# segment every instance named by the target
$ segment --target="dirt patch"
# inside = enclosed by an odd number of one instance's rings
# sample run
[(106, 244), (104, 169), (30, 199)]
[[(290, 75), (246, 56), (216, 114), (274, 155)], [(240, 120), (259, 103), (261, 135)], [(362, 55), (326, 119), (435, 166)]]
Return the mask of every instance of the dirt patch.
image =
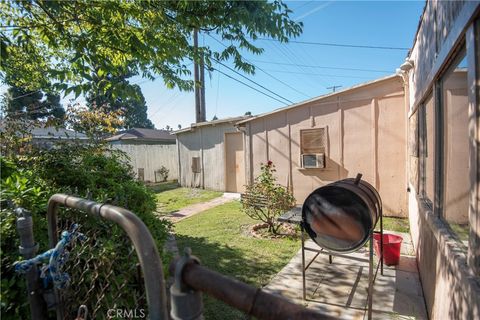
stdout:
[(282, 223), (279, 228), (277, 234), (273, 234), (268, 231), (268, 223), (259, 223), (252, 225), (241, 225), (242, 234), (248, 237), (267, 239), (286, 238), (300, 238), (300, 231), (298, 227), (290, 224)]

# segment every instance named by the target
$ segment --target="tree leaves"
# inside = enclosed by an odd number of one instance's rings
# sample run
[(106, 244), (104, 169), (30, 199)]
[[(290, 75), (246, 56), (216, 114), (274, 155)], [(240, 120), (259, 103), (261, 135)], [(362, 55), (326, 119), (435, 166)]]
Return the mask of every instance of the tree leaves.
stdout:
[[(199, 50), (205, 54), (207, 69), (211, 66), (211, 56), (221, 61), (232, 58), (237, 69), (250, 73), (254, 72), (253, 66), (243, 60), (242, 51), (260, 54), (264, 51), (251, 40), (261, 36), (285, 41), (300, 34), (302, 30), (301, 24), (292, 21), (289, 16), (291, 12), (282, 1), (156, 1), (152, 0), (140, 1), (113, 0), (97, 1), (46, 1), (42, 0), (24, 1), (19, 0), (0, 3), (2, 60), (1, 69), (6, 75), (5, 80), (8, 84), (41, 88), (51, 82), (59, 88), (68, 88), (77, 95), (91, 88), (94, 74), (100, 78), (108, 76), (139, 75), (152, 79), (162, 75), (166, 86), (189, 90), (193, 89), (193, 81), (185, 78), (189, 73), (184, 61), (200, 59), (191, 45), (191, 36), (194, 29), (214, 33), (222, 39), (232, 42), (226, 49), (216, 50), (206, 47)], [(119, 90), (116, 95), (123, 96)]]

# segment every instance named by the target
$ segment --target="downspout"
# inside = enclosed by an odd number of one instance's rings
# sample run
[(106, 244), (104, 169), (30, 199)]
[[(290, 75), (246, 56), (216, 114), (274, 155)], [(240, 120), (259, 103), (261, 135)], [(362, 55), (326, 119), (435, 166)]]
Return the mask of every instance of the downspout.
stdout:
[(182, 175), (180, 174), (182, 173), (181, 166), (181, 156), (180, 147), (180, 143), (178, 135), (177, 136), (176, 142), (177, 146), (177, 151), (178, 169), (178, 180), (183, 187)]
[[(402, 80), (404, 91), (404, 108), (406, 124), (405, 126), (406, 148), (406, 155), (405, 179), (406, 191), (410, 193), (410, 176), (410, 159), (409, 152), (410, 147), (409, 143), (410, 139), (410, 121), (408, 116), (410, 109), (410, 103), (409, 80), (409, 74), (411, 69), (413, 69), (414, 65), (413, 61), (407, 57), (404, 63), (396, 70), (396, 74), (400, 76)], [(406, 208), (408, 208), (408, 196), (407, 198)], [(414, 187), (418, 189), (418, 184)]]
[(253, 171), (254, 173), (253, 166), (253, 139), (252, 135), (251, 122), (248, 122), (248, 127), (249, 147), (249, 167), (250, 165), (249, 172), (249, 184), (253, 184), (254, 178), (254, 176)]
[(198, 128), (200, 129), (201, 147), (201, 185), (202, 189), (205, 189), (205, 181), (204, 160), (204, 145), (203, 134), (203, 130), (202, 128)]

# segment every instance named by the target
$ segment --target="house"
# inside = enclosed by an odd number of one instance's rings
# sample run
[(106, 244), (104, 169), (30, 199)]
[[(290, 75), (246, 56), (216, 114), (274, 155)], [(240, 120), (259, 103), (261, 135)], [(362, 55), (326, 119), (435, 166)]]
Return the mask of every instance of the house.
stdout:
[(50, 126), (46, 127), (38, 127), (38, 126), (31, 129), (29, 133), (32, 139), (32, 144), (37, 146), (43, 148), (49, 149), (55, 146), (56, 143), (63, 142), (76, 142), (85, 143), (88, 141), (88, 137), (84, 134), (71, 130), (59, 127), (54, 127)]
[(245, 184), (244, 137), (242, 132), (238, 130), (235, 125), (238, 121), (246, 119), (246, 116), (241, 116), (193, 124), (189, 127), (175, 132), (177, 138), (179, 175), (179, 182), (182, 186), (207, 188), (213, 190), (236, 192), (242, 192)]
[(250, 184), (259, 173), (261, 163), (272, 160), (276, 167), (277, 180), (290, 188), (299, 204), (316, 188), (336, 180), (353, 176), (360, 172), (364, 175), (364, 179), (377, 187), (382, 196), (387, 215), (406, 216), (407, 208), (406, 187), (406, 113), (403, 88), (401, 77), (394, 75), (374, 81), (252, 117), (233, 118), (196, 124), (189, 128), (176, 132), (179, 150), (180, 183), (185, 186), (199, 187), (230, 192), (243, 192), (245, 184)]
[(260, 164), (272, 160), (276, 167), (277, 181), (290, 188), (299, 204), (316, 188), (334, 181), (354, 176), (358, 173), (362, 173), (365, 180), (378, 189), (383, 201), (384, 213), (393, 216), (407, 216), (406, 181), (406, 114), (403, 85), (401, 77), (394, 75), (362, 84), (240, 121), (236, 124), (245, 136), (246, 181), (250, 184), (259, 173)]
[(88, 143), (88, 138), (85, 134), (64, 128), (52, 126), (44, 126), (44, 124), (21, 120), (0, 120), (0, 132), (10, 132), (13, 130), (17, 136), (31, 139), (31, 144), (44, 149), (50, 149), (59, 143)]
[(170, 131), (164, 130), (151, 129), (141, 128), (134, 128), (126, 130), (117, 132), (114, 136), (104, 139), (113, 145), (124, 144), (132, 145), (134, 144), (141, 145), (164, 145), (175, 144), (175, 136), (172, 135)]
[(164, 176), (159, 172), (162, 167), (168, 169), (168, 180), (173, 180), (178, 179), (178, 157), (175, 137), (170, 131), (162, 130), (138, 128), (132, 128), (132, 129), (121, 131), (114, 135), (105, 139), (110, 144), (112, 148), (125, 152), (130, 159), (130, 163), (139, 180), (147, 182), (159, 182), (164, 180)]
[(427, 1), (419, 26), (413, 47), (399, 71), (405, 81), (406, 99), (408, 114), (408, 151), (409, 185), (408, 202), (410, 226), (428, 313), (431, 319), (480, 319), (480, 210), (479, 202), (480, 166), (479, 147), (480, 111), (479, 107), (480, 65), (480, 1)]

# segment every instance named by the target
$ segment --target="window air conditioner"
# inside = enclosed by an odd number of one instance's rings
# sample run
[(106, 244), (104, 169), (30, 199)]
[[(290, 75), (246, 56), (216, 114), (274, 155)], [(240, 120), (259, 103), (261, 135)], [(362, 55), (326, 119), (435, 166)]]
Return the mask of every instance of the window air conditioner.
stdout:
[(325, 168), (325, 155), (324, 153), (321, 153), (317, 154), (302, 154), (301, 156), (301, 160), (302, 168)]

